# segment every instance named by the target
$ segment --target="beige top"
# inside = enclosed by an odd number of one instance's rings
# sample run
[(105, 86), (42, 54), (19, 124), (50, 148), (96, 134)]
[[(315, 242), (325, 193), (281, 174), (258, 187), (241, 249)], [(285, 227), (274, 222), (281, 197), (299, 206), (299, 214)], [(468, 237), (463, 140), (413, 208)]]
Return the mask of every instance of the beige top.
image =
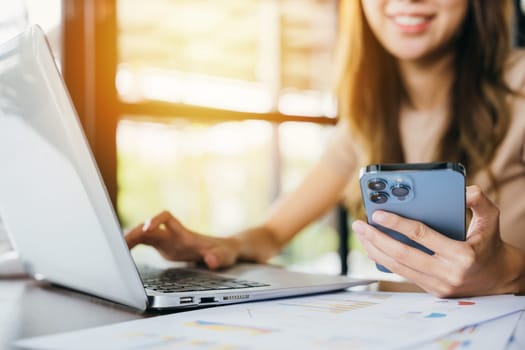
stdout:
[[(491, 168), (500, 188), (499, 197), (499, 206), (501, 214), (500, 223), (502, 236), (505, 241), (525, 251), (525, 103), (525, 97), (513, 97), (511, 104), (512, 109), (511, 124), (506, 136), (496, 152)], [(406, 162), (430, 162), (434, 148), (444, 128), (444, 118), (421, 120), (416, 117), (412, 118), (410, 114), (405, 114), (401, 121), (401, 135)], [(338, 126), (321, 159), (321, 163), (352, 181), (356, 181), (356, 174), (361, 166), (365, 166), (359, 144), (353, 139), (349, 129), (343, 120)], [(514, 51), (511, 56), (507, 70), (507, 79), (511, 88), (525, 95), (525, 51)], [(480, 177), (473, 181), (485, 190), (489, 185), (487, 180)], [(348, 185), (347, 190), (355, 190), (355, 186)]]

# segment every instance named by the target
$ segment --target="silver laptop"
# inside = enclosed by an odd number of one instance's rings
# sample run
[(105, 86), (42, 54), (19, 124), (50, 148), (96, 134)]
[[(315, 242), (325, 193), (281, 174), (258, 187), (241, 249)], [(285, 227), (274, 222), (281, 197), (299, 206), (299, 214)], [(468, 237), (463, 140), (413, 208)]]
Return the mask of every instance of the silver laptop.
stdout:
[(0, 214), (5, 222), (9, 237), (22, 259), (28, 272), (34, 277), (142, 310), (223, 304), (336, 290), (370, 282), (343, 277), (294, 273), (280, 268), (263, 265), (241, 264), (219, 273), (191, 267), (181, 269), (137, 268), (124, 241), (122, 232), (71, 101), (57, 68), (42, 30), (36, 25), (0, 47)]

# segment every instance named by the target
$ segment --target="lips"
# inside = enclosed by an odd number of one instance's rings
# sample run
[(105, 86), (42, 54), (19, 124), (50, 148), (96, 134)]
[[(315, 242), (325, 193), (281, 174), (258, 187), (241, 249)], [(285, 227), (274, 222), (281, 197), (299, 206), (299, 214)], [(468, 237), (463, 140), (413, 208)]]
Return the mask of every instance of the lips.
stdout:
[(395, 15), (389, 16), (393, 22), (402, 32), (411, 33), (415, 33), (422, 32), (430, 25), (432, 20), (435, 17), (431, 15), (415, 14), (399, 14)]

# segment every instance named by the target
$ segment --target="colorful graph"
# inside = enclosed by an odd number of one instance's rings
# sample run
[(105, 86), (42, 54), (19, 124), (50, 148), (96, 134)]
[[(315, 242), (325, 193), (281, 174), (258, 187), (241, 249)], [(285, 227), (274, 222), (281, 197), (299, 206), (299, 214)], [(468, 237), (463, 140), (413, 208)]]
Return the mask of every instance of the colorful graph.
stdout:
[(461, 306), (471, 306), (477, 304), (473, 301), (467, 301), (461, 300), (463, 301), (458, 301), (458, 305)]
[[(476, 302), (469, 300), (461, 300), (457, 301), (457, 303), (458, 306), (471, 306), (476, 305)], [(435, 303), (444, 304), (448, 304), (455, 303), (455, 302), (451, 300), (447, 300), (439, 299), (441, 300), (436, 300)]]
[(525, 328), (518, 325), (525, 302), (522, 297), (503, 295), (492, 297), (438, 300), (432, 296), (420, 293), (409, 294), (405, 293), (393, 294), (382, 300), (369, 293), (349, 292), (265, 301), (249, 304), (240, 304), (222, 308), (197, 310), (134, 321), (88, 330), (21, 341), (15, 345), (25, 348), (67, 349), (76, 348), (89, 350), (98, 348), (156, 350), (260, 350), (291, 349), (328, 349), (332, 350), (354, 349), (358, 350), (381, 349), (446, 350), (502, 349), (514, 332), (516, 339), (512, 344), (514, 350), (525, 349), (523, 339), (518, 337), (525, 333)]
[(257, 328), (223, 323), (206, 321), (202, 320), (197, 320), (189, 323), (185, 323), (185, 326), (191, 327), (195, 327), (210, 330), (222, 332), (242, 332), (247, 333), (251, 335), (261, 335), (271, 333), (276, 330), (271, 329)]
[(437, 342), (440, 349), (445, 350), (454, 350), (465, 349), (469, 347), (470, 347), (471, 343), (469, 340), (454, 340), (444, 339)]
[(316, 301), (309, 301), (285, 302), (279, 303), (279, 305), (295, 307), (299, 307), (311, 311), (333, 313), (337, 314), (356, 310), (368, 307), (379, 304), (372, 302), (367, 301), (347, 300), (342, 301), (322, 300)]
[(517, 350), (525, 349), (525, 347), (521, 346), (512, 347), (509, 338), (512, 333), (516, 331), (516, 324), (522, 314), (514, 313), (501, 318), (479, 324), (467, 326), (436, 340), (430, 345), (421, 347), (425, 350), (456, 350), (479, 349), (509, 349)]
[(251, 350), (251, 347), (242, 346), (215, 341), (196, 339), (186, 336), (174, 336), (162, 334), (162, 332), (157, 333), (153, 332), (148, 332), (134, 331), (122, 335), (121, 339), (132, 341), (127, 344), (134, 344), (139, 348), (145, 350), (195, 350)]

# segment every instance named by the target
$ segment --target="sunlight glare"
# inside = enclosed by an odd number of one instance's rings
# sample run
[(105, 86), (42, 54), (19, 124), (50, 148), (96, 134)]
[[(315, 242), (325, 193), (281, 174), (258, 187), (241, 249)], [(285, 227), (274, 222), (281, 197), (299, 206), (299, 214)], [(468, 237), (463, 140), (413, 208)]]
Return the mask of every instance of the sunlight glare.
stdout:
[(117, 89), (122, 99), (129, 102), (135, 102), (140, 99), (165, 101), (207, 107), (255, 113), (266, 113), (272, 110), (272, 96), (262, 83), (251, 82), (203, 75), (199, 74), (177, 71), (148, 68), (135, 71), (124, 65), (120, 65), (117, 74)]

